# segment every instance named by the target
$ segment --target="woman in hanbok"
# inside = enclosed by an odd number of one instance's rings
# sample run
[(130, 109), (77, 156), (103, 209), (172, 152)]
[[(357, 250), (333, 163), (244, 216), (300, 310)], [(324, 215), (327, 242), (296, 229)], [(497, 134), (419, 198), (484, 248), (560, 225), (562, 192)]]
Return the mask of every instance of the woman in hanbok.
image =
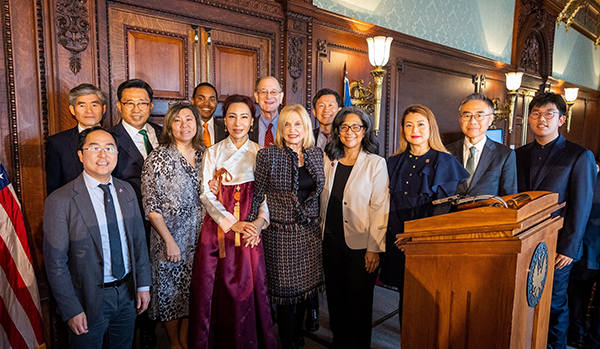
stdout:
[[(254, 102), (246, 96), (232, 95), (223, 104), (224, 123), (229, 135), (226, 139), (207, 149), (203, 161), (203, 178), (201, 199), (206, 208), (207, 214), (204, 220), (194, 259), (191, 286), (189, 348), (276, 348), (277, 344), (272, 322), (267, 291), (266, 271), (260, 232), (268, 223), (268, 212), (266, 203), (262, 203), (256, 220), (249, 222), (245, 221), (251, 207), (254, 189), (254, 171), (256, 154), (261, 147), (248, 139), (255, 112)], [(219, 183), (216, 196), (211, 190), (211, 183)]]
[(468, 178), (469, 174), (458, 160), (446, 150), (441, 140), (438, 126), (434, 115), (428, 107), (421, 105), (411, 105), (404, 111), (401, 121), (399, 147), (396, 153), (388, 159), (390, 203), (390, 210), (388, 226), (386, 237), (386, 254), (382, 257), (380, 279), (384, 284), (397, 287), (399, 292), (400, 326), (402, 321), (405, 255), (402, 251), (405, 241), (402, 237), (405, 221), (423, 218), (449, 212), (449, 204), (433, 206), (432, 201), (437, 199), (455, 195), (458, 184)]

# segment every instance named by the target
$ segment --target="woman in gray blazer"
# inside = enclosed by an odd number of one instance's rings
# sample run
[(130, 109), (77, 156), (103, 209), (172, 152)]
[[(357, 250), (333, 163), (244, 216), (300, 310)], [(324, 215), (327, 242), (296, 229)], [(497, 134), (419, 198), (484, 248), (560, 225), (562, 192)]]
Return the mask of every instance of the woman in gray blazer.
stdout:
[(357, 107), (345, 107), (339, 111), (333, 122), (332, 140), (325, 149), (326, 157), (324, 161), (325, 185), (321, 198), (321, 216), (323, 224), (323, 261), (327, 298), (335, 348), (370, 348), (373, 293), (379, 267), (379, 253), (385, 252), (385, 238), (389, 209), (388, 174), (385, 160), (377, 155), (378, 145), (371, 120), (363, 110)]

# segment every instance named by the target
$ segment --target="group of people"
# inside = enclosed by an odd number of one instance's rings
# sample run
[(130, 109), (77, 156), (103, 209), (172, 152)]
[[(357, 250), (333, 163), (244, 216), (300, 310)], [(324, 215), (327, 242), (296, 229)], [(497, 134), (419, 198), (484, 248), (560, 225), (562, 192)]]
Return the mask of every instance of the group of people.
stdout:
[(214, 118), (219, 94), (209, 82), (196, 86), (191, 101), (171, 104), (161, 127), (147, 121), (152, 111), (153, 88), (140, 79), (126, 80), (117, 89), (117, 106), (123, 120), (110, 131), (100, 126), (107, 102), (104, 93), (92, 85), (81, 84), (69, 92), (70, 110), (79, 125), (48, 138), (46, 165), (48, 195), (44, 215), (44, 256), (48, 278), (60, 315), (69, 325), (69, 341), (72, 347), (131, 347), (137, 314), (142, 347), (153, 347), (155, 320), (164, 323), (172, 348), (277, 348), (273, 319), (277, 322), (281, 347), (294, 348), (304, 345), (302, 326), (311, 331), (318, 330), (318, 296), (326, 289), (334, 348), (370, 348), (374, 285), (377, 279), (399, 290), (400, 307), (411, 300), (403, 298), (404, 264), (403, 222), (449, 212), (449, 205), (432, 205), (435, 199), (456, 195), (507, 195), (529, 190), (557, 192), (567, 206), (559, 213), (566, 218), (558, 239), (548, 344), (553, 348), (565, 348), (569, 323), (567, 292), (572, 262), (581, 258), (582, 242), (588, 221), (597, 173), (592, 152), (561, 137), (558, 129), (565, 121), (566, 104), (560, 95), (542, 92), (530, 104), (529, 123), (537, 139), (515, 151), (486, 137), (486, 132), (493, 120), (493, 102), (480, 92), (470, 95), (459, 105), (458, 120), (465, 137), (445, 147), (434, 115), (425, 105), (411, 105), (401, 114), (399, 150), (387, 160), (379, 156), (372, 119), (359, 107), (343, 107), (338, 92), (324, 88), (313, 97), (313, 113), (319, 124), (313, 131), (311, 116), (301, 104), (282, 107), (284, 89), (276, 78), (269, 76), (257, 81), (253, 101), (249, 96), (231, 95), (222, 104), (223, 121)]

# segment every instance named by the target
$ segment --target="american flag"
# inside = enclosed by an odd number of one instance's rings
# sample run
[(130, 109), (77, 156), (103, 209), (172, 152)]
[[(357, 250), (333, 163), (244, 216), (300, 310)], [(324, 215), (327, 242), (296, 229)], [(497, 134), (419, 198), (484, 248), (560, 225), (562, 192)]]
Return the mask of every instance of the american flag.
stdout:
[(0, 162), (0, 348), (11, 348), (15, 349), (28, 348), (45, 348), (41, 315), (41, 309), (38, 289), (33, 266), (33, 262), (29, 247), (20, 204), (3, 165)]

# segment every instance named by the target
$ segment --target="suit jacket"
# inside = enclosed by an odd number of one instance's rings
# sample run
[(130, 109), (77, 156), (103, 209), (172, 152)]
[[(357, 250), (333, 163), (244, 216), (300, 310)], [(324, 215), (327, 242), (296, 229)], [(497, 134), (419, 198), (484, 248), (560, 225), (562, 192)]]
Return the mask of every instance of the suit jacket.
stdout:
[[(124, 180), (131, 184), (136, 193), (137, 198), (140, 205), (140, 212), (143, 212), (141, 205), (142, 201), (141, 194), (141, 176), (144, 160), (142, 155), (122, 124), (122, 121), (112, 128), (118, 138), (118, 163), (112, 173), (114, 177)], [(160, 139), (162, 128), (156, 124), (148, 122), (149, 125), (154, 128), (157, 138)]]
[(61, 132), (49, 137), (46, 146), (46, 183), (48, 195), (59, 188), (78, 177), (83, 172), (83, 167), (77, 153), (77, 147), (79, 131), (76, 125), (74, 128)]
[[(94, 209), (82, 175), (54, 192), (46, 199), (44, 215), (44, 258), (48, 280), (57, 303), (57, 310), (62, 319), (66, 321), (84, 311), (89, 325), (93, 325), (102, 311), (103, 287), (104, 279), (102, 242)], [(112, 178), (116, 190), (123, 217), (124, 226), (127, 239), (135, 289), (151, 285), (150, 268), (142, 219), (134, 191), (127, 182)]]
[(556, 252), (575, 259), (581, 258), (581, 244), (591, 209), (596, 177), (596, 170), (594, 158), (592, 152), (579, 145), (566, 140), (563, 136), (559, 135), (558, 139), (554, 145), (545, 163), (539, 171), (537, 178), (531, 178), (530, 173), (531, 156), (533, 149), (533, 142), (521, 147), (516, 150), (518, 181), (518, 192), (529, 191), (551, 191), (559, 194), (559, 202), (566, 202), (567, 206), (560, 211), (560, 215), (564, 217), (563, 227), (559, 233)]
[[(372, 252), (385, 252), (385, 238), (389, 214), (390, 199), (389, 192), (389, 179), (385, 159), (377, 155), (361, 151), (352, 169), (344, 190), (343, 203), (344, 234), (347, 245), (352, 249), (366, 249)], [(332, 161), (325, 155), (324, 163), (325, 185), (320, 198), (321, 202), (320, 208), (323, 234), (325, 225), (328, 204), (335, 177), (338, 161)]]
[[(457, 189), (457, 194), (472, 196), (481, 195), (490, 195), (503, 196), (517, 193), (517, 182), (516, 159), (515, 152), (511, 149), (486, 137), (486, 141), (477, 167), (469, 187), (465, 181), (460, 183)], [(464, 138), (447, 146), (448, 151), (455, 155), (461, 165), (464, 164), (463, 148), (464, 142)]]
[(259, 123), (260, 125), (259, 119), (261, 116), (260, 112), (258, 115), (254, 117), (254, 121), (251, 130), (251, 132), (249, 132), (249, 139), (254, 142), (256, 143), (260, 143), (258, 142), (259, 134)]
[(583, 250), (581, 263), (582, 261), (587, 269), (600, 270), (600, 174), (597, 175), (592, 206), (589, 219), (586, 227), (586, 231), (583, 240)]
[(213, 131), (215, 142), (214, 141), (215, 144), (223, 140), (228, 136), (228, 132), (225, 131), (225, 126), (223, 121), (219, 119), (217, 119), (213, 117), (214, 123), (214, 127)]

